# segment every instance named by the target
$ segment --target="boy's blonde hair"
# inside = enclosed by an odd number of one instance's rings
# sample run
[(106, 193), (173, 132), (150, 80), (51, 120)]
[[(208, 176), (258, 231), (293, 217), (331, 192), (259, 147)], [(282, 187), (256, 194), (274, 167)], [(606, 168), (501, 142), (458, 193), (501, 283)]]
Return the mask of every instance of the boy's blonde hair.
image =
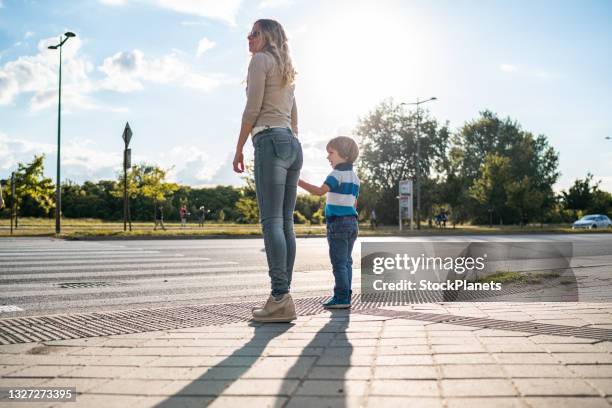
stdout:
[(349, 163), (354, 163), (357, 158), (359, 154), (359, 149), (357, 144), (353, 138), (345, 136), (339, 136), (330, 140), (325, 148), (331, 148), (337, 151), (339, 155)]

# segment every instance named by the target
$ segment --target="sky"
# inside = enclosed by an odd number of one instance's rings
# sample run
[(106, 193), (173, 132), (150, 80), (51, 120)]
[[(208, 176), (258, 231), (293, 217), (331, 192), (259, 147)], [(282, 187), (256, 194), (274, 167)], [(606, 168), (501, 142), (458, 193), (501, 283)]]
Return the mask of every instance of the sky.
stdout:
[[(326, 141), (334, 136), (351, 134), (358, 121), (387, 97), (398, 103), (438, 97), (426, 105), (431, 115), (455, 131), (486, 109), (519, 122), (524, 130), (544, 135), (559, 153), (561, 178), (554, 189), (565, 189), (590, 171), (606, 190), (612, 191), (612, 138), (612, 86), (612, 1), (563, 1), (407, 0), (403, 1), (247, 0), (0, 0), (0, 179), (7, 178), (19, 163), (31, 161), (35, 154), (46, 153), (45, 173), (55, 181), (57, 134), (58, 51), (48, 50), (66, 30), (77, 34), (63, 46), (62, 77), (62, 180), (78, 181), (116, 178), (122, 166), (122, 131), (127, 121), (132, 129), (132, 162), (156, 164), (168, 170), (170, 180), (193, 186), (242, 183), (230, 168), (245, 102), (245, 78), (250, 56), (246, 36), (257, 18), (273, 18), (284, 24), (298, 74), (296, 86), (300, 134), (305, 156), (303, 177), (317, 184), (330, 170), (325, 151)], [(244, 154), (252, 158), (252, 147), (248, 143)]]

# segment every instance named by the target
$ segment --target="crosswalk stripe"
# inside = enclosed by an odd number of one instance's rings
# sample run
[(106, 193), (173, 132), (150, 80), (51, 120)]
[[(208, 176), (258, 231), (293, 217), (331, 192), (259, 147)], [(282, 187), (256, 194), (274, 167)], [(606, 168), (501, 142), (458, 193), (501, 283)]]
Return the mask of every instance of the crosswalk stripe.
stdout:
[[(27, 271), (21, 271), (19, 267), (6, 268), (14, 272), (28, 273), (45, 272), (53, 273), (53, 271), (88, 271), (93, 272), (111, 270), (141, 270), (143, 266), (139, 263), (119, 264), (95, 263), (97, 264), (87, 264), (87, 268), (80, 265), (54, 265), (36, 266), (28, 267)], [(175, 262), (160, 262), (153, 263), (153, 266), (160, 267), (163, 265), (165, 266), (164, 270), (183, 268), (187, 266), (209, 266), (232, 265), (237, 265), (238, 263), (231, 261), (219, 261), (183, 262), (179, 263)]]

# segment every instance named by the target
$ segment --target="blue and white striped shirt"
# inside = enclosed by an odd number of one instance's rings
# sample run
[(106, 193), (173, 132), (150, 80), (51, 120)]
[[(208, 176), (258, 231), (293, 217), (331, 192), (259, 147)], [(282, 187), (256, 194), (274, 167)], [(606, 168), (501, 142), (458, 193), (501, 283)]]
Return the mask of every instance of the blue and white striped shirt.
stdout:
[(359, 192), (360, 180), (354, 171), (351, 163), (339, 163), (326, 179), (324, 183), (328, 185), (330, 190), (327, 194), (325, 213), (326, 219), (337, 216), (357, 216), (355, 205)]

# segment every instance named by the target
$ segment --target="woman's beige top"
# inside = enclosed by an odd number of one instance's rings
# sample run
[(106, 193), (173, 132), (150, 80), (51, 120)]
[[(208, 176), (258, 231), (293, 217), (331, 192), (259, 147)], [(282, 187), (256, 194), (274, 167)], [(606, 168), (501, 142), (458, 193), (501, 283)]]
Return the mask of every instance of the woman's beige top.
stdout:
[(251, 124), (253, 127), (262, 126), (286, 127), (291, 128), (297, 135), (297, 108), (294, 96), (294, 84), (283, 86), (281, 73), (277, 68), (277, 64), (273, 56), (265, 52), (258, 52), (253, 55), (249, 64), (247, 82), (247, 101), (242, 118), (243, 123)]

